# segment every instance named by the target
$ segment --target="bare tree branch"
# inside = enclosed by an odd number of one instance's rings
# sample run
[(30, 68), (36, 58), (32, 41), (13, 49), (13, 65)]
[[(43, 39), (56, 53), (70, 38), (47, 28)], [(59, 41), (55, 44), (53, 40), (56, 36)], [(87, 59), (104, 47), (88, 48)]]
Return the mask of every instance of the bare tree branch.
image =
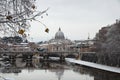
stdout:
[(40, 16), (45, 13), (47, 13), (45, 12), (49, 9), (45, 9), (47, 10), (37, 12), (35, 9), (36, 9), (35, 2), (37, 0), (0, 0), (0, 31), (5, 33), (8, 32), (10, 33), (8, 34), (15, 35), (21, 35), (17, 32), (21, 29), (22, 29), (26, 31), (30, 28), (26, 25), (28, 25), (30, 20), (36, 20), (35, 18), (38, 16)]

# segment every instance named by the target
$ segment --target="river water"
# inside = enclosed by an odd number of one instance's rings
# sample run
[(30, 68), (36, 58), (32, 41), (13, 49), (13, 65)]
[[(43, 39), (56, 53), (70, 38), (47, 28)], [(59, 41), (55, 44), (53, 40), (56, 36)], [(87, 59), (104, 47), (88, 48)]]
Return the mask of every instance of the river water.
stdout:
[(79, 65), (67, 63), (66, 62), (62, 62), (54, 60), (53, 62), (53, 60), (45, 61), (40, 59), (26, 60), (25, 60), (21, 58), (18, 58), (14, 61), (9, 61), (11, 60), (5, 61), (0, 61), (1, 65), (0, 66), (0, 80), (120, 80), (120, 74), (112, 73), (104, 71), (91, 68)]

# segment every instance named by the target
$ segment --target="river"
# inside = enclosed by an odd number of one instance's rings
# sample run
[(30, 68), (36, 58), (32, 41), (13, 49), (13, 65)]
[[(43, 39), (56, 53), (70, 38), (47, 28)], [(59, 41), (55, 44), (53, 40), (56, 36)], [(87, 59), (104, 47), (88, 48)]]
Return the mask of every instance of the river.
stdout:
[(19, 58), (18, 58), (14, 61), (9, 61), (11, 60), (5, 61), (1, 61), (0, 70), (0, 76), (1, 76), (0, 80), (6, 80), (4, 79), (8, 80), (6, 79), (13, 80), (120, 80), (120, 74), (112, 73), (96, 69), (83, 66), (79, 65), (71, 64), (67, 64), (66, 62), (62, 62), (54, 60), (45, 61), (41, 59), (23, 60), (25, 59)]

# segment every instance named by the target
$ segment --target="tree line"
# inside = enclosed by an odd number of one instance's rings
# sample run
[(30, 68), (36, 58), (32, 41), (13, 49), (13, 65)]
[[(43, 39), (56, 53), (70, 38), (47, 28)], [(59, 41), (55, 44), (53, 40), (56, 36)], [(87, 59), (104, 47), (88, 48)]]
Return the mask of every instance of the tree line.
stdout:
[(94, 45), (96, 48), (95, 50), (96, 54), (84, 54), (82, 58), (82, 60), (90, 61), (93, 62), (107, 65), (111, 66), (115, 66), (120, 67), (120, 20), (116, 20), (116, 22), (114, 24), (106, 26), (101, 28), (97, 34), (96, 33)]

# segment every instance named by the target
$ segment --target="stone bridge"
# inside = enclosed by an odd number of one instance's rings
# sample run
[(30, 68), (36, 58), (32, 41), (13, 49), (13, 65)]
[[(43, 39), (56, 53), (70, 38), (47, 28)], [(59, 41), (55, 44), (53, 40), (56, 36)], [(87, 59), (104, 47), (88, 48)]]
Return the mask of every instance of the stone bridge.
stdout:
[(60, 60), (63, 60), (67, 57), (72, 57), (76, 58), (79, 57), (79, 52), (75, 51), (77, 52), (66, 51), (56, 52), (47, 52), (33, 51), (28, 51), (30, 52), (26, 51), (27, 52), (23, 51), (25, 52), (19, 51), (15, 52), (17, 51), (10, 51), (12, 52), (8, 51), (3, 51), (5, 52), (0, 52), (1, 55), (6, 55), (10, 57), (16, 57), (14, 58), (19, 57), (21, 57), (26, 56), (30, 58), (31, 58), (36, 55), (38, 56), (42, 56), (43, 58), (47, 60), (48, 59), (50, 58), (48, 57), (60, 57)]
[(13, 58), (14, 56), (14, 58), (18, 57), (22, 57), (27, 56), (26, 58), (32, 58), (32, 57), (37, 55), (37, 57), (42, 56), (44, 60), (45, 59), (46, 60), (50, 58), (48, 57), (59, 57), (61, 61), (62, 60), (65, 60), (66, 57), (71, 58), (81, 59), (82, 55), (88, 53), (86, 54), (91, 53), (96, 53), (94, 52), (82, 52), (72, 51), (74, 52), (70, 51), (65, 51), (57, 52), (59, 51), (55, 52), (47, 52), (33, 51), (28, 51), (30, 52), (26, 51), (27, 52), (23, 51), (25, 52), (19, 51), (20, 52), (16, 51), (18, 52), (14, 51), (10, 52), (11, 51), (3, 51), (5, 52), (0, 52), (0, 55), (4, 54), (2, 55), (7, 55), (11, 58)]

